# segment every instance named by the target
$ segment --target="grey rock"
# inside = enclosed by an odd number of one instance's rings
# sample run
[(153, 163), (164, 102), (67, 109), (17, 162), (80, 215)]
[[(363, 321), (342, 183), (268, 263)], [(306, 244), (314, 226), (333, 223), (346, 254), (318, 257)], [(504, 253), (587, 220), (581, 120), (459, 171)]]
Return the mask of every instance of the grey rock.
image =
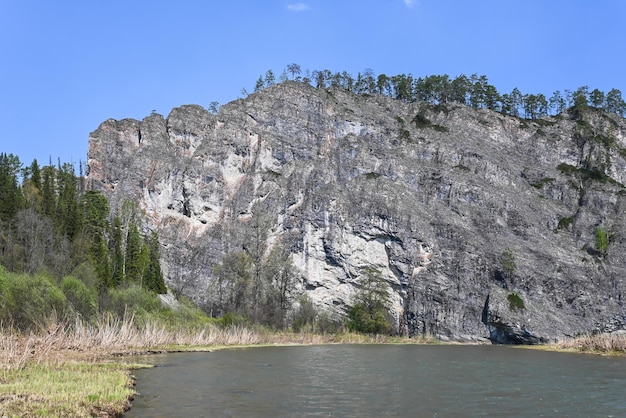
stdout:
[[(114, 214), (126, 199), (137, 201), (146, 218), (145, 228), (158, 230), (162, 245), (162, 263), (168, 286), (202, 305), (209, 299), (214, 267), (226, 253), (241, 250), (251, 217), (261, 212), (267, 221), (267, 244), (286, 246), (302, 279), (299, 285), (319, 308), (338, 316), (346, 315), (365, 269), (374, 266), (388, 283), (397, 330), (410, 335), (430, 335), (452, 341), (479, 341), (487, 339), (502, 343), (538, 343), (599, 330), (625, 329), (626, 262), (624, 204), (626, 177), (626, 121), (618, 116), (589, 110), (581, 123), (569, 114), (530, 121), (455, 104), (432, 106), (422, 103), (407, 103), (376, 95), (354, 95), (341, 90), (318, 90), (302, 83), (285, 82), (223, 106), (216, 116), (196, 104), (174, 109), (166, 119), (157, 114), (138, 120), (106, 120), (90, 136), (88, 156), (88, 185), (107, 194)], [(595, 252), (594, 236), (598, 225), (611, 233), (607, 254)], [(516, 268), (507, 272), (500, 259), (505, 250), (514, 255)], [(524, 301), (524, 309), (512, 309), (507, 298), (513, 292)]]

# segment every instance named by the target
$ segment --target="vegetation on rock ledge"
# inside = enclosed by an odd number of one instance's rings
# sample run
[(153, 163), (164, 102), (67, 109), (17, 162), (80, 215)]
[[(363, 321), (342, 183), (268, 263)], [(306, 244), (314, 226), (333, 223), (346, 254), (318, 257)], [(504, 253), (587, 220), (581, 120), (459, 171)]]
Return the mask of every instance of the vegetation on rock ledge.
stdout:
[[(278, 82), (287, 81), (291, 74), (291, 79), (311, 85), (319, 89), (339, 88), (361, 95), (381, 94), (407, 102), (419, 101), (432, 105), (443, 105), (447, 103), (460, 103), (476, 109), (490, 109), (509, 116), (522, 117), (529, 119), (538, 119), (546, 116), (559, 114), (571, 107), (576, 113), (590, 107), (625, 116), (626, 112), (626, 103), (623, 99), (621, 91), (614, 88), (607, 92), (581, 85), (577, 90), (554, 91), (549, 98), (544, 93), (532, 94), (523, 94), (517, 87), (508, 93), (501, 93), (491, 84), (485, 75), (473, 74), (469, 76), (462, 74), (453, 78), (446, 74), (416, 77), (409, 73), (390, 76), (383, 74), (376, 75), (372, 69), (367, 69), (355, 77), (345, 71), (334, 73), (328, 69), (311, 71), (302, 69), (298, 64), (293, 63), (288, 65), (279, 78)], [(275, 73), (269, 69), (264, 75), (260, 75), (254, 87), (254, 93), (277, 83)], [(213, 102), (210, 107), (215, 113), (217, 109), (217, 103)], [(247, 95), (245, 87), (242, 92)]]

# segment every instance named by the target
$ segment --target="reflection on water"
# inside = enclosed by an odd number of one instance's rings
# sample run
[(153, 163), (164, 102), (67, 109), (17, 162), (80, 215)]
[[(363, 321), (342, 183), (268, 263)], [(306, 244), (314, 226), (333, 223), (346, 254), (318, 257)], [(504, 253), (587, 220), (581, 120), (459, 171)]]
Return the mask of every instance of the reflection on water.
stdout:
[(626, 359), (559, 353), (491, 346), (345, 345), (299, 347), (273, 347), (223, 350), (210, 353), (186, 353), (147, 357), (143, 361), (158, 364), (156, 368), (136, 371), (138, 395), (127, 417), (289, 417), (312, 416), (367, 417), (391, 416), (404, 417), (457, 417), (468, 416), (505, 417), (516, 416), (575, 417), (626, 416), (625, 384), (626, 380)]

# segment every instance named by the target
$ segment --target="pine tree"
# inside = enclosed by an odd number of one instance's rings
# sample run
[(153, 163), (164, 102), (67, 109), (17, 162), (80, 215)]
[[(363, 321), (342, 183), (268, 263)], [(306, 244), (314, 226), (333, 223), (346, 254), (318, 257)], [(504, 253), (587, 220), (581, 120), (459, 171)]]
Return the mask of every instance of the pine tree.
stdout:
[(611, 112), (619, 114), (623, 116), (626, 112), (626, 104), (622, 98), (622, 95), (620, 90), (613, 88), (606, 94), (604, 108), (607, 112)]
[(100, 290), (103, 291), (113, 286), (112, 280), (111, 267), (109, 256), (108, 248), (103, 237), (95, 237), (95, 238), (91, 245), (91, 261), (95, 269), (98, 278)]
[(458, 75), (451, 83), (451, 100), (458, 103), (464, 104), (468, 104), (468, 99), (469, 91), (471, 87), (471, 83), (467, 76), (463, 75)]
[(268, 70), (265, 75), (265, 86), (268, 87), (269, 87), (275, 84), (276, 80), (275, 81), (275, 76), (272, 70)]
[(53, 166), (49, 165), (42, 169), (42, 213), (47, 216), (56, 221), (56, 196), (55, 192), (56, 174)]
[(0, 156), (0, 220), (7, 221), (12, 220), (20, 209), (23, 208), (23, 198), (22, 193), (17, 176), (21, 169), (21, 163), (18, 157), (12, 154), (1, 153)]
[(262, 74), (257, 81), (255, 85), (254, 92), (257, 92), (263, 89), (264, 87), (264, 82)]
[(126, 240), (125, 263), (125, 277), (127, 282), (134, 283), (141, 283), (143, 265), (142, 267), (142, 240), (138, 229), (135, 224), (131, 224), (129, 227)]
[(549, 104), (550, 108), (552, 108), (555, 114), (559, 114), (563, 112), (564, 111), (566, 107), (566, 103), (559, 90), (555, 90), (553, 94), (549, 100)]
[(124, 259), (121, 224), (119, 217), (115, 217), (112, 236), (112, 263), (111, 267), (112, 271), (112, 286), (119, 286), (124, 280)]
[(36, 159), (30, 164), (30, 166), (24, 169), (24, 178), (22, 184), (22, 191), (23, 189), (25, 207), (29, 208), (33, 208), (39, 213), (41, 213), (41, 172)]
[(90, 190), (86, 192), (81, 201), (82, 211), (84, 222), (83, 234), (88, 244), (88, 257), (92, 264), (96, 272), (101, 290), (103, 290), (112, 286), (112, 281), (111, 266), (106, 236), (107, 230), (109, 207), (106, 198), (100, 191)]
[(66, 235), (71, 242), (74, 239), (82, 228), (82, 221), (79, 210), (78, 195), (77, 188), (78, 184), (73, 165), (66, 163), (61, 166), (58, 175), (58, 188), (57, 213), (56, 219), (62, 235)]
[(148, 268), (145, 275), (144, 286), (145, 288), (158, 294), (162, 294), (167, 293), (167, 289), (163, 277), (162, 271), (160, 265), (160, 246), (157, 233), (153, 231), (146, 240), (149, 251), (149, 261)]

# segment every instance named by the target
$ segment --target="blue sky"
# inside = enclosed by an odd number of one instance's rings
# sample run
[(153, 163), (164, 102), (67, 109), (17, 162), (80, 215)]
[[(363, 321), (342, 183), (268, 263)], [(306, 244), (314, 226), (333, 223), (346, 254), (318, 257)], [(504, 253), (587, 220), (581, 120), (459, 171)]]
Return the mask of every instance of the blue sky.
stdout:
[(360, 0), (251, 1), (183, 0), (172, 1), (0, 0), (0, 152), (15, 153), (26, 164), (37, 158), (40, 163), (86, 160), (89, 133), (106, 119), (143, 118), (154, 110), (166, 116), (173, 107), (193, 103), (208, 107), (213, 100), (223, 104), (240, 97), (242, 88), (252, 91), (259, 76), (271, 68), (278, 76), (289, 63), (298, 63), (303, 70), (346, 71), (353, 75), (370, 67), (377, 74), (412, 73), (415, 77), (437, 74), (459, 75), (484, 74), (502, 94), (517, 87), (524, 93), (544, 93), (587, 86), (601, 90), (620, 89), (626, 98), (625, 45), (626, 0)]

